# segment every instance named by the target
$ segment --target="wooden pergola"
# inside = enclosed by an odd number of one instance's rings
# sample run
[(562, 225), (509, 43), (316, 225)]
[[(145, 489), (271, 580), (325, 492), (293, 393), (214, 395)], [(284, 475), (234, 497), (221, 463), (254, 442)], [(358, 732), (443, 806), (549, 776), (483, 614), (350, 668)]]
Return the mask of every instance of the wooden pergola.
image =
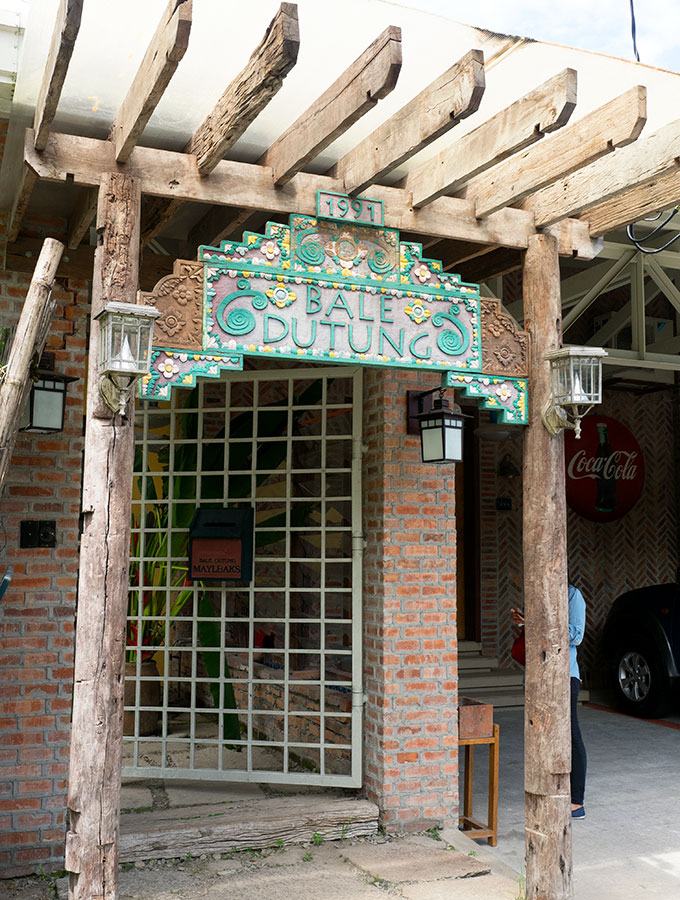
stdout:
[[(8, 259), (19, 258), (27, 245), (21, 234), (22, 218), (37, 181), (77, 184), (80, 198), (70, 218), (67, 242), (72, 266), (93, 221), (98, 235), (94, 258), (89, 366), (95, 372), (98, 356), (98, 314), (106, 301), (135, 302), (141, 278), (149, 285), (164, 273), (163, 258), (145, 258), (148, 272), (140, 275), (140, 252), (191, 202), (208, 207), (186, 238), (187, 256), (201, 244), (215, 245), (280, 214), (315, 214), (317, 190), (353, 195), (366, 192), (384, 203), (387, 224), (428, 243), (431, 252), (450, 262), (488, 256), (491, 275), (503, 270), (503, 254), (522, 254), (524, 326), (530, 335), (530, 407), (524, 458), (524, 561), (527, 633), (525, 729), (526, 897), (557, 900), (571, 893), (570, 756), (566, 529), (563, 442), (547, 435), (540, 414), (550, 392), (547, 353), (562, 345), (562, 328), (580, 314), (597, 292), (587, 290), (562, 319), (559, 257), (591, 260), (602, 249), (602, 235), (680, 201), (680, 119), (640, 140), (646, 117), (646, 89), (634, 86), (570, 126), (577, 99), (576, 71), (567, 68), (478, 125), (394, 184), (386, 184), (392, 171), (468, 117), (476, 116), (486, 86), (483, 52), (473, 48), (323, 174), (313, 173), (315, 159), (396, 86), (401, 66), (401, 32), (388, 27), (254, 163), (229, 158), (235, 144), (279, 90), (297, 61), (299, 40), (297, 5), (284, 2), (242, 72), (232, 81), (181, 152), (139, 146), (139, 139), (188, 47), (192, 22), (192, 0), (171, 0), (106, 139), (53, 132), (52, 125), (80, 24), (83, 0), (62, 0), (32, 128), (26, 131), (23, 168), (10, 214)], [(72, 898), (116, 898), (125, 628), (133, 451), (133, 408), (124, 416), (110, 414), (90, 378), (88, 396), (66, 860)]]

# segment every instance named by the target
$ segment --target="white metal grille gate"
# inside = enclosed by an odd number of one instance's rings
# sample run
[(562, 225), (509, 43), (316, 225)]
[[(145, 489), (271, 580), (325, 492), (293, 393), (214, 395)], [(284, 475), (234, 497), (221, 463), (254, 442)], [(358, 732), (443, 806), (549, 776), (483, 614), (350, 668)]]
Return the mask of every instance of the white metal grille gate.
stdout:
[[(123, 776), (361, 786), (361, 671), (361, 369), (340, 367), (233, 373), (223, 381), (203, 380), (191, 391), (173, 391), (170, 402), (144, 404), (138, 409), (126, 674), (126, 715)], [(254, 574), (251, 584), (217, 582), (204, 586), (186, 581), (188, 525), (198, 504), (204, 507), (252, 504), (255, 510)]]

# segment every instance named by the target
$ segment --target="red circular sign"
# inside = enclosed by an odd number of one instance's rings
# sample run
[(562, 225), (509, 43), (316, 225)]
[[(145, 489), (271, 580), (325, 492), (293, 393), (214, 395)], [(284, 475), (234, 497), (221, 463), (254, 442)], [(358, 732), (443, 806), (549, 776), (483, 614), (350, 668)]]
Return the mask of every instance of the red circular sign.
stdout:
[(644, 464), (641, 449), (631, 432), (620, 421), (601, 415), (587, 415), (582, 421), (581, 439), (576, 439), (572, 430), (565, 431), (566, 496), (569, 506), (579, 514), (592, 521), (607, 522), (620, 518), (630, 510), (640, 497), (644, 482)]

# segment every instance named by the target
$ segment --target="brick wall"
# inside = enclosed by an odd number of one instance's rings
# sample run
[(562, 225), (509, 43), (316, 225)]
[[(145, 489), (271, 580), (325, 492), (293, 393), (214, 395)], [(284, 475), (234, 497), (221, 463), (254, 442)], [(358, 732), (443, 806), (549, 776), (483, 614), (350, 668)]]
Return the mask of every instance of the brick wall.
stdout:
[[(614, 599), (625, 590), (674, 580), (677, 559), (675, 494), (676, 477), (673, 454), (672, 409), (673, 396), (670, 390), (643, 395), (605, 389), (603, 405), (597, 411), (621, 421), (635, 436), (641, 448), (645, 465), (645, 484), (641, 498), (626, 515), (610, 523), (591, 522), (568, 509), (568, 540), (570, 569), (587, 602), (587, 629), (579, 655), (582, 676), (587, 686), (598, 683), (598, 644), (606, 616)], [(481, 636), (486, 654), (499, 656), (502, 666), (513, 666), (509, 653), (516, 630), (509, 623), (509, 608), (523, 605), (522, 554), (522, 478), (506, 479), (497, 474), (498, 463), (507, 452), (520, 470), (522, 465), (522, 436), (512, 441), (500, 443), (484, 442), (479, 445), (481, 476), (480, 494), (481, 616)], [(512, 511), (495, 511), (495, 496), (509, 496), (512, 500)]]
[(406, 389), (430, 389), (435, 383), (418, 384), (418, 373), (366, 370), (364, 378), (364, 440), (368, 448), (364, 458), (364, 535), (368, 542), (364, 557), (364, 667), (366, 702), (364, 725), (364, 770), (366, 795), (380, 806), (385, 827), (417, 831), (435, 825), (457, 825), (458, 805), (456, 601), (455, 572), (454, 468), (421, 464), (419, 438), (406, 435)]
[[(0, 574), (7, 563), (14, 565), (14, 577), (0, 605), (0, 767), (0, 877), (29, 874), (42, 865), (46, 871), (62, 868), (72, 679), (74, 614), (78, 552), (86, 324), (88, 296), (86, 283), (71, 281), (54, 285), (58, 304), (46, 347), (55, 353), (55, 369), (81, 378), (69, 386), (64, 432), (48, 435), (19, 435), (0, 504)], [(31, 277), (2, 269), (0, 273), (0, 322), (11, 324), (17, 320)], [(57, 548), (19, 549), (19, 524), (22, 519), (57, 520)], [(41, 222), (34, 231), (58, 235), (61, 223)]]

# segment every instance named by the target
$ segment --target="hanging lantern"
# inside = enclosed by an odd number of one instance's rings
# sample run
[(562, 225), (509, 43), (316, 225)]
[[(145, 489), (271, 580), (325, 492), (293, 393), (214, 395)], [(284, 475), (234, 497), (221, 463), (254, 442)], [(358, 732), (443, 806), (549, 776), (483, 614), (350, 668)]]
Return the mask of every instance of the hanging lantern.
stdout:
[(465, 417), (461, 412), (460, 407), (456, 404), (451, 408), (448, 400), (441, 396), (434, 398), (432, 409), (427, 412), (420, 412), (417, 416), (419, 423), (421, 442), (421, 460), (427, 463), (460, 462), (463, 457), (463, 426)]
[(68, 376), (54, 371), (54, 355), (45, 353), (41, 359), (42, 366), (39, 365), (23, 415), (20, 431), (31, 433), (52, 433), (62, 431), (64, 425), (66, 393), (68, 384), (79, 379), (74, 376)]

